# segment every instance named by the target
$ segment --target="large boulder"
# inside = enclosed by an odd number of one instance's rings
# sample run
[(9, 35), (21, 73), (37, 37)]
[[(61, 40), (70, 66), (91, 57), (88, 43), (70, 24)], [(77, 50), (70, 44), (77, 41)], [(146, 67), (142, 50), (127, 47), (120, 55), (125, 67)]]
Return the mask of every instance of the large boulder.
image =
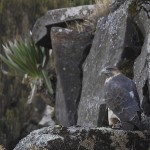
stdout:
[[(138, 56), (134, 63), (134, 71), (135, 77), (134, 75), (134, 80), (136, 84), (139, 95), (141, 102), (142, 106), (143, 104), (145, 108), (146, 105), (149, 106), (150, 106), (149, 101), (150, 103), (149, 97), (148, 95), (150, 94), (148, 89), (149, 87), (148, 78), (149, 70), (148, 65), (149, 61), (148, 58), (149, 54), (149, 50), (150, 46), (149, 47), (150, 41), (150, 33), (148, 33), (145, 38), (143, 47), (142, 48), (141, 54)], [(147, 112), (148, 111), (150, 112), (150, 111), (149, 110), (143, 110)], [(147, 103), (148, 104), (145, 104), (143, 103)], [(149, 117), (150, 115), (150, 114), (149, 112)], [(149, 109), (148, 107), (146, 108)]]
[(133, 131), (135, 132), (119, 130), (113, 130), (109, 128), (92, 128), (94, 129), (79, 127), (68, 127), (70, 128), (63, 127), (59, 126), (61, 127), (46, 127), (32, 132), (26, 137), (20, 141), (14, 149), (15, 150), (39, 149), (58, 150), (111, 150), (130, 150), (128, 149), (144, 150), (148, 149), (150, 146), (150, 136), (149, 138), (150, 133), (148, 132)]
[[(134, 75), (134, 80), (136, 83), (140, 98), (143, 112), (143, 121), (146, 125), (148, 130), (149, 128), (150, 130), (150, 56), (149, 58), (150, 54), (150, 20), (146, 11), (144, 10), (146, 9), (141, 9), (141, 10), (135, 18), (135, 23), (136, 23), (144, 38), (144, 43), (140, 54), (135, 61), (134, 66), (134, 71), (135, 77)], [(148, 7), (148, 5), (143, 6), (147, 9), (150, 9), (150, 7)]]
[(77, 116), (77, 109), (78, 103), (80, 99), (80, 95), (82, 86), (82, 64), (86, 57), (90, 49), (93, 37), (90, 33), (87, 32), (79, 33), (75, 31), (68, 29), (61, 28), (57, 27), (53, 27), (51, 30), (51, 34), (52, 46), (55, 58), (55, 65), (57, 76), (57, 87), (56, 94), (55, 113), (55, 117), (59, 124), (66, 126), (70, 126), (76, 124)]
[[(150, 6), (147, 2), (147, 5), (145, 0), (145, 5), (144, 5), (143, 6), (141, 2), (141, 5), (140, 4), (138, 8), (140, 11), (139, 10), (134, 18), (134, 21), (137, 25), (145, 38), (146, 34), (147, 35), (150, 29), (149, 30), (150, 26), (149, 28), (150, 21), (150, 17), (148, 12), (146, 11), (150, 9)], [(144, 2), (143, 3), (144, 4)]]
[(78, 124), (82, 126), (103, 126), (105, 121), (106, 107), (104, 103), (103, 96), (104, 90), (103, 86), (105, 81), (104, 76), (100, 73), (102, 68), (108, 64), (120, 66), (124, 59), (132, 59), (133, 54), (137, 55), (138, 51), (141, 46), (139, 42), (139, 35), (134, 24), (132, 24), (132, 19), (130, 14), (129, 7), (132, 1), (126, 1), (123, 5), (119, 7), (119, 9), (105, 17), (99, 19), (92, 47), (88, 56), (83, 66), (83, 74), (82, 91), (81, 98), (78, 111)]
[(33, 37), (34, 42), (45, 47), (51, 48), (50, 32), (51, 28), (51, 27), (56, 26), (66, 27), (66, 22), (82, 20), (87, 19), (93, 12), (95, 8), (95, 5), (84, 5), (86, 6), (82, 6), (67, 8), (57, 9), (48, 11), (45, 15), (38, 19), (35, 24), (32, 31)]
[(128, 1), (126, 0), (111, 0), (110, 11), (113, 12), (117, 10), (125, 1)]

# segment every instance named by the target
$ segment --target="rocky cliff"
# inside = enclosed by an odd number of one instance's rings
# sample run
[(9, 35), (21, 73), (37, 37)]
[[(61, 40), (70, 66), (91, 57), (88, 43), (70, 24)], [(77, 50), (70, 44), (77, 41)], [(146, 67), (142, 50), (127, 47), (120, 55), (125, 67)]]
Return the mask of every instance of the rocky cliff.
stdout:
[(145, 125), (147, 130), (150, 130), (150, 57), (150, 26), (149, 28), (150, 21), (149, 17), (150, 3), (147, 1), (141, 1), (129, 0), (123, 1), (116, 0), (109, 8), (109, 13), (106, 13), (97, 20), (97, 24), (95, 27), (91, 27), (92, 20), (97, 17), (94, 16), (94, 8), (97, 6), (82, 6), (74, 8), (69, 8), (50, 11), (36, 22), (33, 31), (33, 37), (36, 43), (49, 48), (53, 50), (55, 61), (55, 67), (57, 79), (56, 97), (55, 104), (55, 121), (59, 124), (64, 126), (81, 125), (83, 128), (72, 127), (68, 128), (63, 127), (58, 129), (57, 127), (53, 128), (50, 127), (39, 130), (33, 132), (24, 139), (16, 146), (15, 150), (31, 148), (36, 145), (39, 149), (43, 148), (50, 149), (90, 149), (88, 150), (97, 149), (148, 149), (150, 146), (149, 135), (149, 131), (133, 131), (134, 132), (113, 130), (106, 128), (95, 128), (98, 126), (100, 127), (107, 126), (107, 113), (106, 106), (103, 99), (103, 92), (104, 78), (100, 72), (103, 67), (108, 64), (117, 65), (124, 74), (135, 81), (139, 93), (142, 113), (142, 121)]
[(40, 150), (44, 149), (47, 150), (140, 150), (144, 150), (149, 149), (150, 145), (150, 133), (145, 131), (146, 132), (134, 131), (136, 132), (117, 130), (113, 130), (109, 128), (97, 128), (91, 129), (93, 128), (73, 127), (67, 127), (69, 128), (63, 127), (46, 127), (32, 132), (25, 138), (21, 140), (15, 148), (14, 150), (29, 150), (27, 149), (33, 150), (37, 149)]

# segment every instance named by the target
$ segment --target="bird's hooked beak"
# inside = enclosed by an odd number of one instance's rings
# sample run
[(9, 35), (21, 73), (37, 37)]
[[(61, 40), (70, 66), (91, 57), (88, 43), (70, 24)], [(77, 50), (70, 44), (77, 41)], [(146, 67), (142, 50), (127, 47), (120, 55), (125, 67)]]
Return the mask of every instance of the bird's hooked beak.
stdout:
[(106, 68), (103, 68), (100, 73), (101, 74), (105, 74), (105, 75), (109, 73), (108, 69), (107, 71)]

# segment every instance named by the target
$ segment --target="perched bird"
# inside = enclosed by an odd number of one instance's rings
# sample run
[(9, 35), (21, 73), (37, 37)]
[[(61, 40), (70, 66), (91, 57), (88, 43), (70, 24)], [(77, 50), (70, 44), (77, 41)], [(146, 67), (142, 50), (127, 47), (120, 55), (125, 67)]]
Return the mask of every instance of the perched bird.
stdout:
[(108, 108), (108, 119), (109, 125), (112, 125), (112, 128), (118, 128), (126, 130), (133, 130), (134, 127), (140, 129), (142, 128), (140, 118), (140, 102), (138, 93), (136, 87), (135, 83), (130, 79), (121, 73), (117, 67), (113, 66), (108, 66), (103, 69), (102, 69), (101, 73), (105, 74), (107, 78), (106, 79), (104, 87), (104, 96), (106, 104)]

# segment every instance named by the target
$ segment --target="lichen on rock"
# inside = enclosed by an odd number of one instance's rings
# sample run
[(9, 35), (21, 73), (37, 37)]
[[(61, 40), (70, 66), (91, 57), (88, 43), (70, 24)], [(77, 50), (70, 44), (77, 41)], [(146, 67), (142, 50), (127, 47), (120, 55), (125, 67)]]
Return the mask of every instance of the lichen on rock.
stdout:
[(28, 136), (21, 140), (18, 144), (14, 149), (15, 150), (22, 150), (35, 146), (41, 148), (45, 148), (51, 150), (55, 149), (56, 150), (62, 150), (60, 149), (67, 150), (76, 150), (74, 149), (83, 150), (100, 150), (98, 149), (107, 150), (105, 149), (114, 150), (119, 150), (121, 149), (126, 150), (134, 148), (137, 149), (146, 149), (150, 146), (150, 142), (146, 144), (143, 143), (150, 141), (149, 137), (148, 139), (149, 132), (133, 131), (114, 130), (109, 128), (94, 128), (74, 127), (68, 127), (68, 128), (60, 126), (56, 126), (54, 127), (48, 127), (38, 130), (31, 132)]

